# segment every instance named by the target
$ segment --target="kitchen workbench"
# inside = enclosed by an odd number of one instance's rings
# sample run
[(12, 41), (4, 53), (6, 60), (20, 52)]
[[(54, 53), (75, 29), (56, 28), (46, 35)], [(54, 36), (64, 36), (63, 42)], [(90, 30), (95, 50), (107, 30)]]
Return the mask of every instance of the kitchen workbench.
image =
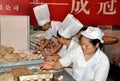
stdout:
[[(18, 62), (13, 62), (1, 63), (0, 66), (0, 73), (3, 73), (9, 70), (10, 70), (15, 67), (24, 67), (25, 66), (29, 68), (30, 69), (35, 67), (39, 67), (40, 63), (44, 61), (40, 59), (40, 60), (24, 61)], [(53, 81), (76, 81), (71, 77), (73, 76), (71, 76), (67, 73), (65, 69), (61, 69), (63, 70), (60, 70), (54, 73), (54, 76)], [(57, 79), (61, 76), (64, 77), (60, 80)]]
[(62, 71), (56, 72), (54, 74), (54, 81), (59, 81), (58, 79), (60, 76), (64, 76), (63, 77), (60, 81), (76, 81), (71, 77), (73, 76), (71, 76), (67, 73), (65, 69), (60, 70)]
[(16, 67), (21, 67), (25, 66), (29, 68), (34, 67), (32, 66), (36, 67), (34, 66), (39, 66), (41, 62), (42, 64), (43, 60), (41, 59), (37, 60), (28, 60), (17, 62), (12, 62), (0, 63), (0, 73), (2, 73), (6, 71), (11, 70), (11, 68)]

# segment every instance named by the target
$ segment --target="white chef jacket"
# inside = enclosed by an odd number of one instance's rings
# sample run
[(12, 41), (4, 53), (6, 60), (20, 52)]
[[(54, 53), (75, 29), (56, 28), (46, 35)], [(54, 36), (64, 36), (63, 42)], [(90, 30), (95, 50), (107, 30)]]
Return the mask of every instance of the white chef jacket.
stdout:
[[(77, 47), (75, 45), (77, 44), (75, 43), (79, 41), (75, 40), (72, 38), (72, 39), (69, 46), (68, 47), (67, 49), (67, 45), (64, 44), (61, 49), (60, 49), (58, 53), (60, 56), (61, 57), (62, 57), (66, 54), (68, 54), (66, 53), (73, 49), (75, 48), (73, 47)], [(76, 37), (76, 39), (77, 39), (77, 38)]]
[(76, 42), (80, 41), (79, 40), (77, 36), (75, 36), (71, 39), (74, 40)]
[(106, 81), (108, 75), (109, 69), (109, 61), (107, 56), (98, 48), (95, 54), (90, 60), (86, 61), (85, 61), (83, 53), (80, 46), (78, 45), (75, 46), (77, 47), (72, 50), (68, 52), (69, 53), (65, 55), (65, 56), (60, 59), (59, 60), (61, 64), (65, 67), (69, 66), (72, 62), (73, 64), (73, 75), (72, 73), (73, 78), (77, 81)]
[[(67, 49), (67, 45), (63, 45), (61, 49), (60, 49), (58, 53), (60, 56), (60, 57), (64, 57), (67, 53), (68, 52), (76, 47), (76, 43), (74, 42), (77, 42), (73, 40), (75, 39), (72, 39), (69, 46), (68, 47)], [(66, 71), (71, 75), (72, 75), (72, 69), (70, 68), (65, 68)]]
[(58, 30), (61, 26), (61, 23), (63, 22), (57, 21), (51, 21), (51, 26), (46, 32), (45, 37), (46, 39), (50, 39), (54, 36), (57, 36), (57, 32)]

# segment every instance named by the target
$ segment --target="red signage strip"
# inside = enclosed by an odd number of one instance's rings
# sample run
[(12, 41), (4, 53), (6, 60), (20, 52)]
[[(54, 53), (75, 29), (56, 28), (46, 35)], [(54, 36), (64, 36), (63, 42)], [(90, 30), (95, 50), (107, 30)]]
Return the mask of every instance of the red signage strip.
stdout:
[(85, 25), (95, 25), (93, 26), (100, 25), (112, 25), (119, 26), (120, 24), (120, 19), (119, 21), (120, 13), (120, 0), (30, 0), (31, 12), (31, 17), (32, 19), (31, 24), (34, 25), (35, 25), (36, 20), (34, 20), (34, 14), (32, 10), (32, 7), (45, 3), (47, 3), (49, 6), (50, 11), (51, 15), (51, 20), (58, 20), (62, 21), (68, 13), (71, 13), (77, 18)]
[(0, 3), (0, 15), (29, 15), (29, 0), (1, 0)]
[(30, 21), (31, 25), (38, 25), (33, 12), (33, 7), (46, 3), (48, 4), (50, 10), (51, 20), (57, 20), (62, 21), (68, 13), (70, 13), (74, 15), (77, 18), (85, 25), (95, 25), (93, 26), (100, 25), (109, 25), (120, 26), (120, 19), (119, 21), (120, 13), (120, 0), (1, 0), (0, 3), (0, 15), (29, 15), (30, 17)]

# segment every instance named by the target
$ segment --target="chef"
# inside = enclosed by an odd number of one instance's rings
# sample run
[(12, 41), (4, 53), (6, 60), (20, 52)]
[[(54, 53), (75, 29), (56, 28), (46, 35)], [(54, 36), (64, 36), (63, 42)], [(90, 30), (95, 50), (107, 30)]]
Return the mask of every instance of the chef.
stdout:
[[(47, 60), (57, 60), (62, 57), (64, 57), (67, 53), (68, 52), (73, 49), (74, 49), (75, 46), (76, 48), (76, 42), (78, 42), (72, 39), (80, 30), (83, 26), (79, 20), (75, 18), (72, 14), (68, 14), (65, 18), (62, 23), (62, 27), (58, 30), (58, 34), (57, 38), (59, 42), (63, 45), (61, 49), (60, 49), (58, 53), (51, 56), (49, 56), (48, 55)], [(66, 68), (66, 70), (71, 76), (71, 72), (72, 72), (70, 68)]]
[[(59, 57), (65, 56), (64, 55), (67, 50), (68, 50), (72, 49), (72, 45), (71, 48), (69, 44), (68, 46), (66, 43), (67, 40), (67, 43), (69, 39), (70, 43), (72, 41), (78, 42), (76, 41), (78, 40), (76, 34), (79, 33), (80, 29), (84, 28), (83, 27), (83, 24), (71, 14), (68, 14), (63, 21), (61, 25), (61, 27), (58, 31), (57, 36), (58, 41), (63, 45), (61, 49), (59, 51), (57, 55), (59, 55)], [(75, 40), (74, 38), (75, 36)], [(69, 48), (71, 49), (68, 49)]]
[[(33, 8), (34, 13), (37, 21), (40, 26), (41, 26), (43, 30), (46, 30), (45, 39), (46, 39), (45, 43), (37, 50), (39, 51), (43, 50), (48, 44), (50, 42), (50, 38), (51, 40), (54, 35), (56, 38), (57, 34), (57, 30), (61, 27), (61, 22), (59, 21), (51, 21), (50, 18), (50, 14), (49, 9), (47, 4), (43, 4), (38, 6), (37, 6)], [(51, 54), (57, 51), (61, 46), (59, 43), (56, 48), (56, 49), (53, 50), (49, 53)]]
[(73, 64), (73, 69), (72, 67), (73, 72), (72, 74), (73, 78), (77, 81), (106, 81), (108, 75), (109, 69), (109, 62), (108, 58), (100, 49), (100, 45), (104, 42), (102, 38), (104, 35), (104, 34), (99, 28), (90, 26), (85, 31), (81, 32), (80, 42), (80, 46), (79, 44), (76, 44), (76, 48), (74, 45), (74, 49), (72, 49), (68, 52), (67, 53), (64, 57), (60, 58), (59, 60), (55, 62), (56, 61), (48, 61), (44, 63), (41, 65), (42, 69), (59, 69), (69, 66), (72, 62)]

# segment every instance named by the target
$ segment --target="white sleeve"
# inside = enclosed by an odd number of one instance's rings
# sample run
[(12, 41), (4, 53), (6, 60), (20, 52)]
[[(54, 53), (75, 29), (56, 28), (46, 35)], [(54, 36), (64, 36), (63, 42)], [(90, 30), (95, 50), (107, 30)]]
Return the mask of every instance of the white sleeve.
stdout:
[(60, 57), (63, 57), (64, 52), (61, 48), (58, 53)]
[(109, 61), (107, 58), (103, 58), (102, 60), (101, 58), (100, 64), (99, 62), (98, 67), (95, 74), (95, 78), (94, 81), (106, 81), (109, 71), (110, 66)]
[(50, 28), (46, 31), (45, 38), (47, 39), (51, 39), (53, 37), (53, 33), (51, 32), (53, 32), (51, 28)]
[(62, 65), (62, 66), (66, 67), (70, 65), (72, 62), (72, 52), (70, 52), (66, 54), (61, 58), (59, 60)]
[(78, 59), (79, 54), (82, 54), (80, 52), (80, 48), (75, 48), (65, 54), (64, 55), (63, 57), (59, 59), (60, 63), (65, 67), (69, 66), (70, 64), (74, 62), (77, 57)]
[(58, 53), (60, 56), (61, 57), (62, 57), (66, 54), (64, 54), (66, 51), (66, 45), (63, 45), (61, 49), (60, 49)]
[(57, 36), (57, 32), (58, 30), (61, 26), (61, 22), (55, 21), (51, 21), (51, 28), (49, 28), (46, 32), (46, 36), (45, 37), (46, 39), (50, 39), (54, 36)]
[(59, 59), (59, 60), (62, 65), (62, 66), (66, 67), (70, 65), (72, 63), (74, 63), (81, 54), (82, 52), (81, 48), (77, 43), (77, 46), (65, 54), (64, 55), (63, 57)]

